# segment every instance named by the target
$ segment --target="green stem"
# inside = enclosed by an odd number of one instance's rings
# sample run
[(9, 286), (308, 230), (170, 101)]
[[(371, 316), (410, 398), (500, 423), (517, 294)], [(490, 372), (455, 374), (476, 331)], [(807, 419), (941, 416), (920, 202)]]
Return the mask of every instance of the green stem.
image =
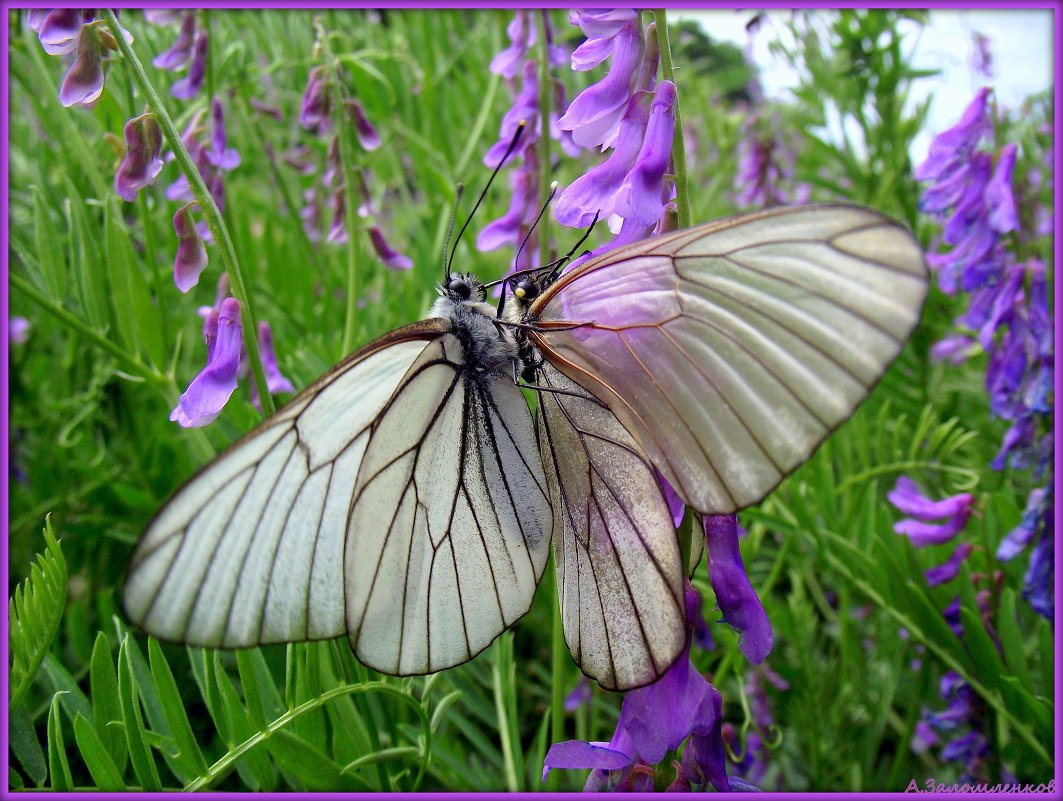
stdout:
[(103, 9), (103, 14), (122, 53), (132, 71), (133, 76), (161, 127), (165, 138), (186, 178), (221, 253), (223, 263), (229, 275), (232, 292), (242, 307), (244, 343), (265, 416), (272, 415), (275, 408), (266, 381), (257, 340), (257, 321), (233, 244), (220, 212), (201, 175), (192, 160), (162, 100), (151, 83), (141, 62), (122, 34), (117, 19), (111, 9)]
[[(691, 224), (691, 217), (687, 177), (687, 170), (679, 96), (677, 90), (674, 112), (674, 131), (672, 151), (678, 222), (679, 228), (688, 228)], [(662, 70), (665, 79), (675, 83), (675, 76), (670, 47), (666, 13), (664, 9), (654, 9), (652, 13), (656, 22), (656, 32), (660, 49)]]
[(57, 303), (51, 301), (32, 285), (19, 275), (11, 272), (8, 283), (45, 311), (95, 345), (110, 354), (121, 364), (123, 371), (143, 379), (149, 383), (163, 385), (167, 383), (166, 376), (145, 365), (137, 358), (129, 355), (113, 340), (101, 334)]
[[(381, 681), (358, 684), (347, 684), (324, 692), (320, 695), (290, 709), (272, 722), (263, 730), (257, 732), (241, 743), (232, 748), (209, 768), (206, 774), (193, 780), (185, 787), (185, 791), (199, 791), (207, 789), (217, 780), (227, 773), (239, 758), (300, 716), (321, 707), (330, 700), (346, 695), (367, 693), (373, 691), (384, 692), (404, 701), (413, 709), (419, 718), (426, 742), (430, 732), (430, 722), (427, 714), (416, 700), (409, 695)], [(414, 782), (419, 784), (423, 771), (423, 764)]]
[(330, 48), (329, 55), (333, 60), (329, 76), (333, 84), (332, 97), (344, 184), (345, 212), (345, 224), (348, 236), (346, 304), (343, 343), (343, 356), (353, 351), (356, 339), (357, 304), (358, 300), (360, 255), (359, 250), (359, 224), (357, 215), (358, 201), (355, 165), (355, 152), (351, 142), (352, 131), (351, 118), (346, 105), (346, 94), (340, 79), (340, 69)]
[[(540, 18), (541, 28), (539, 39), (539, 110), (541, 135), (539, 141), (539, 194), (540, 208), (544, 207), (548, 201), (551, 190), (551, 144), (549, 119), (552, 105), (552, 84), (549, 59), (549, 43), (547, 33), (549, 21), (549, 10), (542, 9)], [(550, 239), (549, 215), (544, 213), (539, 222), (539, 264), (550, 263), (552, 257)]]

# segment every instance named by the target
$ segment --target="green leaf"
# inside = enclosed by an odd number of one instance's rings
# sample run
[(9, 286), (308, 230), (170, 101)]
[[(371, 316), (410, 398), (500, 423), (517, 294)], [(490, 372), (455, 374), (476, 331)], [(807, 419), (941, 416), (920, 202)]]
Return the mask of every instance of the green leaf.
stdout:
[(1017, 615), (1015, 594), (1013, 588), (1007, 587), (1002, 590), (999, 614), (997, 618), (997, 631), (1003, 651), (1005, 664), (1022, 685), (1032, 689), (1032, 679), (1024, 649), (1019, 619)]
[(157, 640), (152, 637), (148, 640), (149, 662), (154, 683), (168, 726), (179, 751), (175, 759), (188, 771), (199, 777), (208, 773), (208, 765), (192, 732), (186, 712), (171, 670)]
[(132, 354), (146, 353), (150, 362), (157, 367), (164, 367), (167, 358), (161, 334), (159, 313), (152, 301), (151, 294), (131, 241), (129, 230), (121, 220), (116, 200), (111, 198), (106, 205), (105, 216), (104, 262), (106, 266), (116, 327), (124, 343)]
[(348, 774), (342, 773), (340, 766), (319, 750), (287, 729), (280, 729), (267, 741), (270, 752), (281, 769), (294, 778), (308, 791), (330, 791), (334, 792), (367, 790), (366, 785)]
[(44, 530), (45, 550), (32, 565), (29, 578), (18, 585), (9, 601), (9, 646), (11, 655), (10, 690), (9, 708), (15, 708), (22, 702), (48, 651), (62, 618), (67, 596), (67, 568), (59, 544), (54, 535), (48, 517)]
[(134, 680), (131, 654), (127, 646), (129, 639), (127, 634), (122, 640), (118, 657), (118, 693), (130, 760), (134, 772), (143, 790), (150, 792), (159, 792), (162, 788), (156, 765), (145, 738), (145, 729), (138, 699), (137, 687)]
[(9, 722), (9, 742), (11, 750), (18, 759), (24, 771), (37, 786), (42, 787), (47, 778), (48, 770), (44, 753), (36, 734), (33, 723), (24, 707), (11, 710)]
[(59, 700), (61, 693), (57, 692), (53, 697), (49, 708), (47, 729), (49, 774), (51, 778), (51, 786), (54, 791), (69, 792), (73, 786), (73, 782), (67, 757), (63, 734)]
[(68, 239), (71, 269), (73, 274), (75, 288), (87, 321), (94, 329), (101, 331), (107, 328), (107, 311), (103, 297), (106, 292), (104, 274), (101, 269), (99, 249), (95, 236), (98, 226), (90, 226), (86, 218), (84, 201), (69, 177), (65, 177), (66, 191), (66, 205), (70, 230)]
[(48, 679), (52, 690), (61, 693), (60, 703), (68, 718), (72, 721), (77, 713), (91, 720), (92, 716), (91, 705), (87, 697), (78, 685), (77, 681), (52, 653), (47, 653), (42, 665), (42, 674)]
[[(249, 739), (256, 731), (250, 719), (248, 712), (241, 703), (235, 688), (223, 667), (219, 652), (215, 650), (213, 654), (213, 671), (221, 705), (229, 724), (233, 739), (228, 744), (230, 748)], [(274, 770), (268, 758), (266, 750), (259, 745), (244, 754), (237, 763), (237, 768), (247, 784), (254, 790), (273, 790), (275, 783)]]
[(90, 664), (90, 683), (93, 712), (92, 723), (97, 735), (107, 750), (120, 774), (124, 771), (128, 754), (126, 750), (125, 737), (121, 727), (122, 721), (115, 670), (111, 654), (109, 642), (103, 632), (98, 632), (93, 649)]
[(67, 279), (67, 268), (60, 244), (66, 239), (65, 235), (60, 233), (51, 216), (47, 202), (40, 187), (34, 185), (33, 190), (34, 243), (36, 251), (36, 262), (40, 269), (39, 281), (54, 300), (65, 295)]
[(78, 713), (74, 720), (75, 741), (96, 786), (100, 790), (112, 792), (122, 791), (126, 789), (120, 773), (97, 734), (91, 723)]

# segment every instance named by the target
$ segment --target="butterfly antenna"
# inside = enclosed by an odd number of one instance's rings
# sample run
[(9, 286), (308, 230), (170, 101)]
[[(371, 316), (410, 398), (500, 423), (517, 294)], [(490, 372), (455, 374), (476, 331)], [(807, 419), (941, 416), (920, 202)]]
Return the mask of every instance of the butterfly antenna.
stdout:
[(555, 180), (551, 185), (548, 197), (535, 218), (520, 246), (514, 259), (513, 266), (515, 271), (521, 255), (524, 249), (553, 199), (557, 191), (558, 184)]
[(503, 156), (493, 171), (456, 239), (448, 260), (445, 266), (445, 273), (449, 275), (455, 251), (478, 208), (484, 199), (495, 178), (514, 150), (527, 125), (526, 120), (521, 120), (518, 124), (513, 137)]
[(576, 244), (565, 256), (558, 260), (550, 274), (550, 281), (554, 280), (566, 264), (589, 237), (598, 221), (601, 213), (599, 209), (595, 214), (590, 225)]
[(450, 283), (450, 273), (448, 259), (448, 254), (451, 236), (453, 232), (458, 207), (463, 194), (464, 186), (459, 181), (456, 185), (456, 191), (446, 235), (443, 251), (444, 286)]

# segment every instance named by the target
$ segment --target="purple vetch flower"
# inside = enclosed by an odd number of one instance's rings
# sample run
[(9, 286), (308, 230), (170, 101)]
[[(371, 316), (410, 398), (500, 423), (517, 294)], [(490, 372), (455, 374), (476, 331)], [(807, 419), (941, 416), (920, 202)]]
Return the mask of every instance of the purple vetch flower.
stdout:
[(187, 75), (171, 86), (171, 94), (178, 99), (187, 100), (195, 96), (201, 87), (205, 78), (209, 44), (209, 38), (207, 30), (200, 30), (196, 34)]
[(368, 231), (374, 249), (379, 257), (388, 268), (395, 270), (407, 270), (413, 267), (413, 260), (393, 249), (385, 239), (380, 229), (375, 225), (369, 227)]
[(493, 168), (498, 166), (509, 148), (519, 126), (523, 123), (525, 127), (520, 139), (510, 158), (516, 158), (526, 153), (538, 139), (541, 132), (540, 128), (538, 104), (539, 98), (538, 65), (533, 59), (525, 63), (522, 74), (522, 89), (515, 98), (513, 104), (503, 116), (499, 130), (498, 138), (484, 156), (483, 163), (487, 166)]
[(559, 128), (571, 131), (573, 139), (580, 146), (589, 148), (599, 146), (612, 140), (616, 134), (629, 99), (632, 86), (642, 62), (644, 42), (636, 24), (631, 24), (617, 32), (613, 49), (613, 60), (608, 73), (601, 81), (584, 90), (572, 101), (564, 115), (558, 121)]
[(999, 158), (993, 173), (985, 188), (985, 201), (988, 208), (988, 221), (993, 230), (1002, 234), (1015, 230), (1018, 226), (1018, 218), (1012, 188), (1012, 178), (1018, 149), (1014, 143), (1007, 143), (1001, 150)]
[[(181, 15), (181, 28), (177, 39), (170, 48), (157, 56), (152, 62), (153, 66), (168, 71), (175, 70), (187, 65), (192, 56), (196, 30), (196, 16), (194, 12), (186, 12)], [(156, 24), (167, 24), (151, 19)]]
[[(573, 741), (553, 744), (544, 761), (543, 780), (552, 768), (593, 768), (584, 790), (591, 791), (638, 785), (640, 773), (651, 778), (648, 787), (652, 789), (652, 766), (662, 761), (668, 752), (676, 749), (686, 741), (682, 762), (684, 774), (693, 784), (704, 785), (710, 782), (720, 791), (727, 788), (726, 757), (721, 736), (722, 700), (718, 691), (700, 675), (690, 661), (691, 632), (689, 628), (686, 645), (674, 664), (653, 684), (629, 692), (625, 695), (616, 729), (609, 743)], [(685, 589), (688, 623), (699, 616), (700, 598), (687, 581)]]
[(356, 136), (362, 148), (368, 152), (377, 149), (381, 143), (379, 135), (368, 119), (361, 103), (356, 99), (351, 98), (344, 101), (350, 110), (352, 120), (354, 124)]
[(925, 718), (930, 713), (924, 709), (924, 717), (917, 721), (911, 743), (911, 748), (914, 753), (919, 754), (925, 753), (932, 747), (939, 743), (939, 739), (931, 726)]
[(646, 225), (656, 224), (660, 218), (667, 199), (664, 195), (665, 187), (665, 174), (668, 169), (674, 132), (676, 90), (674, 84), (669, 81), (663, 81), (658, 84), (653, 96), (649, 117), (642, 145), (635, 162), (621, 184), (613, 211), (622, 218)]
[(305, 129), (316, 132), (320, 135), (326, 134), (331, 125), (331, 109), (328, 90), (327, 73), (324, 66), (315, 66), (310, 71), (301, 104), (299, 123)]
[[(258, 326), (258, 332), (257, 339), (268, 390), (270, 394), (285, 393), (293, 393), (295, 389), (291, 382), (281, 373), (276, 356), (271, 328), (267, 321), (259, 321)], [(251, 403), (261, 412), (261, 403), (258, 395), (257, 384), (253, 379), (250, 384)]]
[(9, 342), (15, 345), (23, 345), (28, 341), (31, 328), (31, 322), (25, 317), (16, 316), (9, 319)]
[(506, 31), (511, 43), (509, 47), (495, 55), (489, 66), (490, 71), (507, 79), (514, 79), (520, 70), (522, 64), (536, 40), (536, 30), (531, 18), (532, 11), (524, 10), (517, 10), (513, 19), (508, 25)]
[(771, 625), (761, 603), (746, 574), (739, 547), (737, 517), (733, 515), (704, 516), (703, 522), (706, 538), (707, 561), (710, 579), (724, 621), (739, 633), (739, 648), (743, 655), (753, 663), (761, 663), (771, 650), (773, 638)]
[[(889, 501), (902, 513), (911, 516), (895, 524), (894, 529), (897, 533), (908, 536), (914, 547), (920, 548), (949, 542), (964, 528), (973, 509), (974, 497), (968, 493), (962, 493), (937, 501), (932, 501), (921, 493), (913, 480), (906, 476), (900, 476), (893, 490), (887, 496)], [(940, 518), (949, 518), (943, 523), (929, 523)]]
[(954, 171), (960, 162), (964, 161), (988, 132), (987, 101), (991, 89), (982, 87), (965, 110), (960, 120), (956, 125), (940, 134), (931, 142), (927, 158), (915, 168), (914, 176), (918, 181), (937, 180)]
[(615, 213), (617, 191), (638, 158), (649, 119), (652, 94), (640, 90), (630, 98), (623, 116), (613, 152), (608, 159), (571, 183), (557, 198), (554, 213), (558, 223), (572, 227), (584, 227), (589, 225), (595, 214), (601, 212), (602, 218)]
[(953, 364), (960, 364), (967, 359), (976, 343), (968, 337), (957, 334), (945, 337), (930, 348), (930, 357), (932, 362), (948, 361)]
[(990, 46), (992, 42), (991, 38), (979, 32), (972, 32), (972, 50), (970, 61), (972, 72), (984, 78), (988, 79), (993, 77), (993, 58)]
[(94, 18), (94, 12), (90, 10), (67, 8), (62, 9), (35, 9), (30, 11), (27, 22), (32, 29), (37, 32), (42, 48), (50, 55), (65, 55), (75, 52), (83, 26)]
[(480, 251), (492, 251), (507, 245), (517, 247), (523, 240), (528, 227), (535, 218), (537, 204), (538, 182), (537, 160), (529, 153), (530, 159), (524, 167), (513, 171), (509, 178), (509, 184), (512, 191), (510, 206), (504, 215), (485, 226), (477, 235), (476, 246)]
[(1042, 528), (1041, 535), (1031, 554), (1024, 584), (1022, 595), (1036, 612), (1051, 621), (1054, 620), (1054, 533), (1050, 524)]
[(227, 147), (227, 138), (222, 103), (219, 97), (215, 96), (212, 101), (212, 120), (210, 148), (205, 151), (205, 158), (218, 169), (231, 170), (239, 166), (241, 162), (240, 154), (234, 149)]
[(190, 211), (196, 204), (192, 202), (181, 207), (174, 216), (173, 223), (179, 242), (174, 263), (174, 281), (180, 291), (186, 293), (198, 283), (201, 274), (208, 262), (206, 249)]
[(656, 477), (660, 485), (671, 514), (674, 526), (678, 529), (682, 522), (685, 515), (686, 508), (684, 503), (667, 480), (659, 472), (655, 470)]
[(593, 695), (593, 688), (586, 676), (581, 675), (576, 685), (573, 689), (566, 697), (564, 703), (564, 709), (569, 712), (573, 712), (577, 709), (591, 702)]
[(162, 137), (161, 129), (153, 114), (148, 113), (129, 120), (124, 127), (124, 134), (126, 153), (116, 173), (114, 185), (116, 193), (127, 201), (134, 201), (139, 190), (151, 184), (162, 170), (163, 164), (161, 157)]
[(1028, 496), (1024, 512), (1019, 524), (1008, 533), (997, 549), (996, 556), (1001, 561), (1008, 561), (1014, 558), (1032, 542), (1038, 531), (1053, 520), (1053, 486), (1049, 484), (1044, 487), (1034, 489)]
[(954, 762), (962, 768), (961, 783), (974, 783), (983, 778), (988, 767), (989, 744), (984, 731), (986, 712), (984, 702), (957, 673), (949, 671), (941, 679), (939, 689), (941, 697), (946, 703), (946, 708), (940, 713), (924, 712), (923, 721), (925, 725), (921, 733), (919, 746), (928, 748), (941, 744), (940, 758), (946, 762)]
[(212, 311), (204, 323), (204, 334), (207, 344), (207, 365), (191, 382), (170, 416), (170, 420), (178, 423), (183, 427), (202, 427), (214, 421), (220, 413), (236, 388), (243, 344), (240, 303), (234, 298), (227, 298), (222, 303), (219, 310)]
[(104, 42), (97, 25), (85, 24), (77, 40), (76, 57), (61, 83), (59, 98), (64, 107), (75, 105), (90, 106), (96, 102), (102, 94), (105, 80), (102, 64)]
[(929, 586), (937, 586), (950, 581), (957, 577), (963, 563), (973, 551), (973, 546), (969, 543), (962, 543), (956, 547), (950, 558), (944, 563), (925, 571), (925, 576)]

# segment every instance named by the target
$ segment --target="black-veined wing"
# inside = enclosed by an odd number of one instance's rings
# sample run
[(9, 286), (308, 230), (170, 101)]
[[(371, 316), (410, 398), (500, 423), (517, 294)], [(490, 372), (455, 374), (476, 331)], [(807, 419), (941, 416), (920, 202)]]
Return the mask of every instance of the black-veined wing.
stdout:
[(531, 337), (545, 358), (608, 405), (680, 495), (691, 506), (704, 513), (730, 513), (759, 501), (814, 451), (821, 441), (853, 412), (899, 352), (920, 315), (927, 288), (927, 270), (918, 244), (903, 226), (877, 212), (853, 205), (788, 207), (732, 218), (615, 249), (566, 273), (533, 302), (530, 316), (541, 326)]
[[(392, 455), (413, 464), (415, 492), (420, 492), (430, 463), (462, 477), (466, 492), (497, 502), (499, 479), (514, 451), (528, 452), (537, 466), (530, 414), (514, 405), (497, 378), (477, 381), (472, 401), (460, 348), (441, 320), (431, 320), (402, 328), (361, 349), (203, 469), (171, 498), (147, 529), (135, 553), (126, 584), (124, 606), (131, 620), (160, 638), (223, 648), (349, 635), (356, 644), (363, 624), (401, 632), (418, 615), (420, 630), (451, 631), (460, 606), (432, 606), (414, 597), (419, 592), (449, 600), (467, 598), (472, 592), (466, 572), (433, 568), (445, 553), (454, 564), (454, 529), (468, 522), (457, 494), (448, 497), (428, 484), (415, 500), (418, 514), (406, 517), (405, 496), (396, 498), (387, 483), (371, 478)], [(506, 611), (501, 626), (495, 616), (476, 606), (467, 612), (459, 662), (475, 654), (468, 643), (492, 638), (527, 609), (546, 558), (548, 527), (536, 552), (528, 546), (533, 521), (549, 523), (541, 465), (534, 490), (519, 469), (510, 486), (520, 489), (507, 508), (477, 530), (484, 549), (514, 553), (529, 549), (523, 561), (539, 566), (532, 577), (498, 587)], [(425, 672), (438, 668), (429, 648), (423, 660), (391, 662), (370, 657), (367, 662), (390, 672)], [(371, 566), (380, 581), (352, 590), (351, 574)], [(470, 416), (472, 428), (440, 427), (455, 416)], [(470, 440), (491, 435), (495, 442), (486, 456)], [(403, 584), (416, 591), (387, 599), (384, 593)], [(392, 558), (399, 540), (408, 543), (404, 561)], [(515, 521), (514, 507), (531, 506), (528, 518)], [(408, 580), (408, 572), (431, 577), (419, 583)], [(377, 612), (382, 600), (390, 602), (390, 611)], [(441, 540), (436, 524), (448, 520)], [(430, 537), (420, 536), (431, 519)], [(440, 395), (443, 383), (455, 390)], [(405, 440), (391, 435), (398, 426)]]
[(548, 492), (527, 402), (510, 377), (484, 373), (472, 377), (465, 368), (459, 339), (449, 333), (422, 352), (373, 428), (355, 488), (351, 525), (352, 539), (345, 556), (347, 618), (351, 645), (361, 662), (384, 672), (403, 675), (432, 672), (470, 660), (527, 611), (547, 560), (552, 523)]
[(679, 655), (686, 639), (682, 562), (670, 511), (651, 467), (633, 438), (607, 409), (547, 363), (539, 370), (538, 419), (540, 444), (554, 508), (554, 555), (561, 614), (567, 645), (580, 668), (607, 690), (628, 690), (658, 679)]

